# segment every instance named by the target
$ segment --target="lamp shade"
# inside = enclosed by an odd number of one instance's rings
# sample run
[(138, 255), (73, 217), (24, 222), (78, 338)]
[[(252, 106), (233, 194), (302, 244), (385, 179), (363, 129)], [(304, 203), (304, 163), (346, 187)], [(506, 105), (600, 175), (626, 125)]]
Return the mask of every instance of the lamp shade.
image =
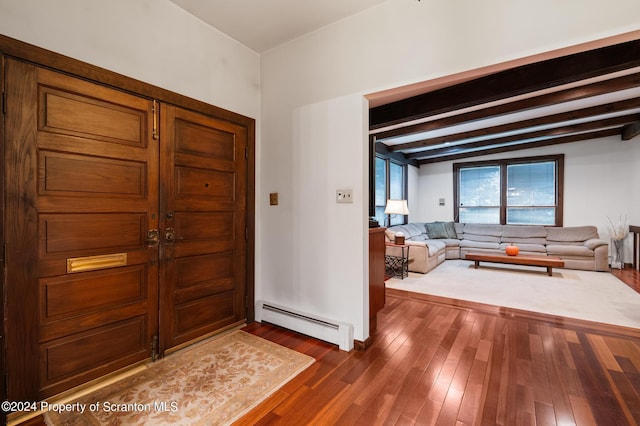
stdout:
[(407, 204), (407, 200), (396, 200), (388, 199), (384, 213), (387, 214), (393, 214), (408, 215), (409, 213)]

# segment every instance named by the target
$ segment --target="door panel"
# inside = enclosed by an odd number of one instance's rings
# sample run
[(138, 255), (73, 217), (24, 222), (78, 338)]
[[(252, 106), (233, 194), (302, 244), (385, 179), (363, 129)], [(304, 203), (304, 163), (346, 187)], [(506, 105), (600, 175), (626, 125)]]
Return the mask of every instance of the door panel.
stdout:
[(161, 349), (166, 350), (245, 319), (246, 253), (245, 229), (246, 225), (246, 159), (247, 135), (244, 127), (169, 105), (162, 105), (161, 124), (163, 143), (162, 154), (160, 158), (162, 179), (161, 212), (161, 229), (171, 229), (175, 236), (167, 238), (161, 254), (164, 271), (161, 275)]
[(14, 121), (7, 128), (7, 152), (11, 157), (6, 175), (16, 185), (7, 201), (7, 226), (15, 231), (7, 241), (7, 249), (12, 255), (7, 274), (17, 285), (7, 297), (12, 308), (27, 300), (22, 309), (12, 310), (7, 323), (27, 332), (25, 338), (12, 335), (8, 353), (10, 359), (9, 394), (14, 398), (29, 400), (46, 397), (149, 357), (152, 337), (157, 334), (158, 314), (158, 247), (147, 247), (146, 234), (148, 229), (157, 228), (158, 188), (158, 144), (151, 139), (153, 120), (151, 101), (20, 62), (9, 60), (7, 65), (8, 113)]
[(58, 339), (43, 342), (40, 346), (40, 382), (45, 384), (41, 392), (47, 394), (60, 388), (73, 386), (76, 382), (78, 377), (90, 377), (94, 374), (100, 376), (112, 371), (111, 363), (127, 365), (147, 357), (149, 344), (145, 336), (148, 325), (146, 314), (116, 322), (106, 322), (83, 333), (74, 333)]
[[(89, 93), (75, 94), (77, 79), (66, 79), (56, 76), (52, 76), (57, 87), (39, 86), (38, 92), (39, 98), (39, 130), (49, 133), (81, 137), (89, 144), (100, 141), (117, 143), (141, 147), (145, 147), (147, 143), (147, 122), (148, 110), (133, 108), (126, 104), (120, 105), (108, 98), (92, 98)], [(118, 98), (125, 97), (119, 94)]]
[(146, 171), (145, 162), (123, 161), (84, 155), (73, 155), (41, 150), (39, 154), (40, 176), (39, 194), (53, 196), (100, 197), (135, 198), (144, 198), (146, 187)]
[(103, 272), (89, 272), (81, 274), (71, 274), (43, 279), (41, 280), (40, 295), (41, 310), (40, 315), (42, 322), (51, 322), (86, 314), (127, 303), (137, 303), (143, 301), (146, 297), (147, 292), (145, 286), (144, 267), (138, 265), (133, 267), (117, 268)]
[(72, 257), (77, 254), (111, 250), (116, 251), (123, 248), (137, 248), (144, 244), (146, 237), (146, 215), (139, 213), (110, 213), (106, 214), (94, 213), (73, 214), (75, 213), (59, 214), (48, 213), (39, 215), (40, 221), (40, 239), (42, 243), (41, 256), (63, 254), (67, 257)]
[(191, 167), (177, 167), (175, 171), (176, 173), (176, 197), (180, 199), (196, 198), (203, 200), (233, 200), (234, 194), (234, 173), (232, 172), (209, 170), (204, 170)]

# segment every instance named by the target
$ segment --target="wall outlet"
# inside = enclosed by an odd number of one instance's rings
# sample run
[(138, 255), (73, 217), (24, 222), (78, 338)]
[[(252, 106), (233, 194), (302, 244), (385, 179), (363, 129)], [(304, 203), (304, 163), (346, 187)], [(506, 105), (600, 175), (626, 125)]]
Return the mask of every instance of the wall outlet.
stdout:
[(339, 203), (352, 203), (353, 201), (352, 190), (350, 189), (338, 189), (340, 190), (336, 190), (336, 202)]

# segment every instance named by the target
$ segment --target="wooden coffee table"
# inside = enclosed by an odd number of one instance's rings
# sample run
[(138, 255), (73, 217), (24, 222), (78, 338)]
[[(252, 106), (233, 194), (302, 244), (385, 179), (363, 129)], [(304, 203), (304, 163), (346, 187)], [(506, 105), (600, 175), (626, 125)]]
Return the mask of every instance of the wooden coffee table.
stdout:
[(465, 258), (468, 260), (473, 260), (475, 263), (474, 268), (477, 269), (480, 261), (494, 263), (513, 264), (531, 266), (539, 266), (546, 267), (548, 275), (552, 277), (552, 267), (564, 267), (564, 262), (560, 257), (541, 255), (522, 255), (510, 256), (503, 253), (475, 253), (471, 252), (466, 254)]

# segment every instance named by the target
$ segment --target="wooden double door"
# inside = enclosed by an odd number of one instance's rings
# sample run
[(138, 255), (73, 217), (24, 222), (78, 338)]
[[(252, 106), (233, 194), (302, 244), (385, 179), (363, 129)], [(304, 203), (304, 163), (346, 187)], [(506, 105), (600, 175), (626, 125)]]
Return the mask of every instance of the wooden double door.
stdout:
[(5, 264), (8, 395), (10, 400), (34, 400), (52, 395), (146, 359), (162, 355), (167, 350), (243, 322), (246, 317), (246, 269), (247, 129), (234, 123), (83, 80), (17, 60), (4, 59), (5, 110), (4, 157), (5, 198)]

